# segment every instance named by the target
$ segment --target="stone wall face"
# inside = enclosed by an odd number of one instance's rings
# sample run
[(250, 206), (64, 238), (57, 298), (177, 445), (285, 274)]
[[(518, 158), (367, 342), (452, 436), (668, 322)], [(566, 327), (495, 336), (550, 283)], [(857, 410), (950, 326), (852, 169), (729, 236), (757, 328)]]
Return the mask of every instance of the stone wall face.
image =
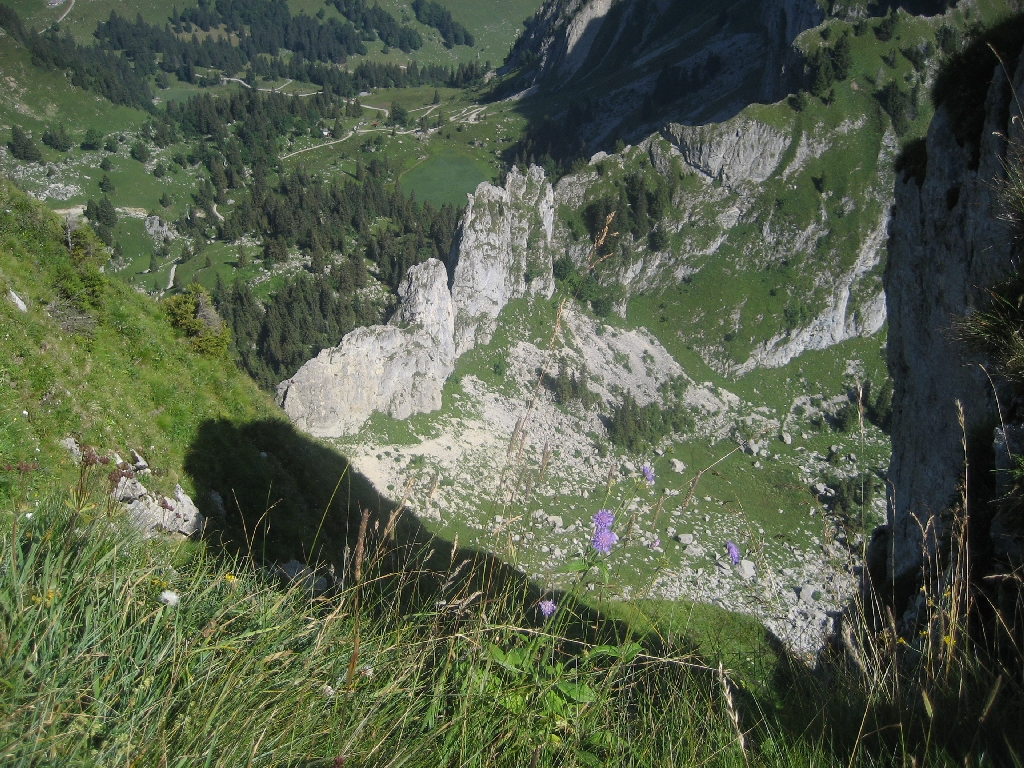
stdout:
[[(983, 368), (968, 357), (952, 331), (956, 320), (984, 302), (987, 289), (1006, 277), (1012, 268), (1012, 237), (999, 217), (998, 182), (1003, 178), (1007, 136), (1020, 141), (1020, 125), (1012, 120), (1011, 93), (1001, 68), (996, 69), (988, 95), (977, 169), (971, 167), (972, 147), (958, 145), (947, 110), (938, 108), (927, 135), (927, 171), (921, 186), (912, 178), (896, 180), (896, 202), (890, 228), (889, 256), (885, 280), (888, 320), (888, 366), (894, 381), (892, 436), (893, 451), (888, 475), (889, 499), (888, 576), (895, 580), (914, 575), (921, 565), (924, 530), (933, 546), (940, 524), (937, 516), (958, 498), (958, 485), (964, 477), (964, 451), (957, 407), (962, 406), (968, 435), (979, 426), (990, 426), (998, 417), (993, 387)], [(1018, 67), (1014, 87), (1020, 92), (1024, 68)]]

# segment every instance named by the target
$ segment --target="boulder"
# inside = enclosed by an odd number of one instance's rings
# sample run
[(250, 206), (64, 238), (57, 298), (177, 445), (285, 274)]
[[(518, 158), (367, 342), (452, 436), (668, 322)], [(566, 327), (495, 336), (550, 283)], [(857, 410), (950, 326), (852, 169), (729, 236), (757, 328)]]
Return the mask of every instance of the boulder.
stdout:
[(820, 588), (814, 585), (806, 584), (799, 588), (798, 595), (800, 601), (807, 604), (813, 604), (816, 600), (814, 596), (815, 592), (820, 592)]
[(288, 584), (296, 584), (303, 586), (317, 596), (326, 592), (333, 584), (333, 574), (332, 570), (323, 571), (319, 576), (315, 570), (311, 569), (304, 563), (294, 559), (282, 565), (277, 565), (276, 570)]
[(747, 581), (750, 581), (754, 579), (756, 572), (756, 568), (754, 562), (749, 560), (744, 559), (739, 562), (736, 569), (740, 577)]
[(71, 459), (75, 464), (79, 464), (82, 459), (82, 454), (81, 447), (74, 438), (69, 436), (60, 441), (59, 440), (59, 445), (65, 449)]
[(135, 450), (131, 450), (132, 462), (133, 467), (136, 472), (139, 473), (147, 471), (149, 468), (148, 462)]
[(677, 459), (670, 459), (670, 465), (672, 470), (677, 473), (684, 473), (686, 469), (686, 465), (681, 461)]
[(193, 538), (201, 536), (205, 527), (205, 519), (191, 499), (180, 486), (175, 486), (174, 499), (163, 497), (159, 499), (147, 492), (143, 485), (133, 478), (122, 478), (111, 495), (120, 502), (126, 504), (128, 513), (132, 523), (147, 539), (161, 533), (168, 533)]
[(26, 303), (22, 300), (20, 296), (10, 289), (8, 291), (8, 298), (15, 306), (19, 311), (24, 312), (28, 311)]

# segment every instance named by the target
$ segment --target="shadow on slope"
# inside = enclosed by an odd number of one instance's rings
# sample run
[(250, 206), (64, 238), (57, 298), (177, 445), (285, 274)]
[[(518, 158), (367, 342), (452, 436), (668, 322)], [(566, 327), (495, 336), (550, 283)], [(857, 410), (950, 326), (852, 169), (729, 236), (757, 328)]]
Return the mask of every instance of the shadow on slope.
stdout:
[[(457, 623), (463, 615), (481, 610), (522, 615), (529, 626), (540, 627), (544, 624), (537, 606), (541, 599), (550, 598), (575, 617), (567, 629), (566, 639), (582, 644), (617, 643), (637, 640), (652, 654), (695, 655), (699, 644), (684, 633), (663, 635), (655, 624), (629, 622), (601, 613), (567, 593), (546, 591), (517, 569), (486, 551), (465, 547), (430, 532), (413, 513), (398, 510), (396, 502), (379, 494), (365, 477), (355, 471), (344, 456), (279, 419), (267, 419), (239, 424), (220, 418), (203, 422), (186, 454), (184, 468), (195, 484), (197, 505), (212, 522), (208, 538), (220, 540), (231, 551), (252, 555), (257, 562), (280, 563), (295, 559), (332, 573), (336, 592), (352, 586), (362, 516), (366, 511), (367, 521), (361, 561), (362, 580), (376, 594), (365, 602), (407, 612), (438, 609)], [(570, 642), (565, 650), (579, 651), (584, 646)]]

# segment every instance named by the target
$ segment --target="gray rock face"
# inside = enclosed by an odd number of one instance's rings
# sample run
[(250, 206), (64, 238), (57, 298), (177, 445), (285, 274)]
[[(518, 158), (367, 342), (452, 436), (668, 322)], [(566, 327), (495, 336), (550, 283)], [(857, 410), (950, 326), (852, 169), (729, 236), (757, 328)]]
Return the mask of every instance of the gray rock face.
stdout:
[(509, 173), (505, 189), (482, 183), (470, 198), (453, 250), (457, 257), (451, 292), (456, 314), (455, 325), (456, 356), (460, 356), (478, 344), (486, 344), (492, 336), (498, 313), (510, 300), (534, 294), (550, 297), (554, 289), (550, 247), (554, 220), (554, 193), (541, 168), (532, 165), (525, 176), (515, 168)]
[[(957, 403), (963, 406), (967, 432), (997, 416), (992, 389), (982, 369), (970, 363), (949, 330), (953, 321), (984, 301), (985, 290), (1006, 276), (1011, 268), (1011, 236), (998, 220), (997, 181), (1002, 178), (1007, 136), (1020, 138), (1020, 125), (1010, 119), (1016, 112), (1003, 73), (997, 67), (986, 103), (986, 120), (981, 136), (979, 166), (971, 169), (971, 146), (959, 146), (946, 109), (937, 110), (927, 135), (927, 172), (920, 188), (913, 179), (898, 179), (885, 286), (889, 317), (888, 366), (894, 381), (891, 465), (888, 473), (890, 538), (888, 576), (897, 579), (918, 570), (924, 546), (933, 547), (939, 535), (939, 514), (953, 500), (964, 468)], [(1018, 66), (1013, 86), (1020, 92), (1024, 81), (1024, 67)], [(921, 532), (928, 531), (927, 545)]]
[(664, 137), (676, 146), (685, 162), (705, 175), (728, 184), (745, 181), (757, 184), (763, 182), (775, 171), (791, 141), (790, 135), (761, 122), (742, 116), (724, 123), (700, 126), (668, 125), (663, 132)]
[(346, 336), (338, 347), (325, 350), (277, 387), (277, 400), (298, 427), (320, 437), (336, 437), (356, 432), (375, 410), (399, 419), (441, 408), (442, 388), (458, 356), (479, 344), (490, 342), (498, 315), (510, 300), (531, 295), (550, 297), (554, 289), (550, 246), (554, 221), (554, 193), (541, 168), (534, 166), (525, 175), (513, 168), (503, 189), (482, 183), (470, 200), (453, 248), (454, 274), (450, 290), (445, 266), (434, 259), (410, 269), (399, 291), (400, 307), (388, 325), (357, 329)]
[(441, 262), (431, 259), (410, 269), (399, 290), (400, 307), (388, 325), (356, 329), (345, 337), (340, 346), (322, 351), (318, 357), (304, 364), (295, 375), (278, 386), (276, 400), (299, 428), (321, 437), (336, 437), (356, 431), (375, 410), (399, 419), (440, 408), (443, 384), (455, 367), (454, 310), (447, 283), (447, 271)]
[[(596, 108), (598, 116), (586, 140), (607, 136), (611, 128), (641, 108), (644, 98), (654, 90), (656, 77), (651, 74), (670, 67), (701, 67), (712, 59), (718, 62), (714, 74), (700, 90), (675, 107), (678, 121), (697, 124), (730, 116), (752, 100), (773, 102), (787, 93), (787, 81), (797, 70), (793, 42), (799, 33), (818, 24), (825, 16), (815, 0), (761, 0), (753, 24), (707, 23), (698, 4), (671, 3), (664, 0), (546, 0), (509, 55), (508, 66), (513, 69), (530, 59), (536, 62), (516, 81), (525, 89), (519, 96), (530, 94), (535, 86), (561, 90), (569, 97), (571, 89), (585, 87), (602, 94)], [(632, 138), (638, 138), (655, 126), (651, 125)]]

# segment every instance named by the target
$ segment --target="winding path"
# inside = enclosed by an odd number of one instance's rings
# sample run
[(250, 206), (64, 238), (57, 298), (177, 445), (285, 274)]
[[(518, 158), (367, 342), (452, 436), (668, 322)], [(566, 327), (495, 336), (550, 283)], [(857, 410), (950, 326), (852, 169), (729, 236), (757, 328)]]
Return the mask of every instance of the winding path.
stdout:
[(172, 264), (166, 289), (168, 291), (172, 289), (177, 265), (176, 262)]
[(298, 150), (281, 156), (280, 159), (286, 159), (302, 153), (334, 145), (342, 142), (352, 137), (356, 133), (354, 130), (350, 130), (348, 134), (341, 138), (326, 143), (313, 146)]
[(62, 22), (66, 16), (70, 13), (74, 6), (76, 0), (71, 0), (70, 4), (63, 14), (57, 19), (57, 23)]

